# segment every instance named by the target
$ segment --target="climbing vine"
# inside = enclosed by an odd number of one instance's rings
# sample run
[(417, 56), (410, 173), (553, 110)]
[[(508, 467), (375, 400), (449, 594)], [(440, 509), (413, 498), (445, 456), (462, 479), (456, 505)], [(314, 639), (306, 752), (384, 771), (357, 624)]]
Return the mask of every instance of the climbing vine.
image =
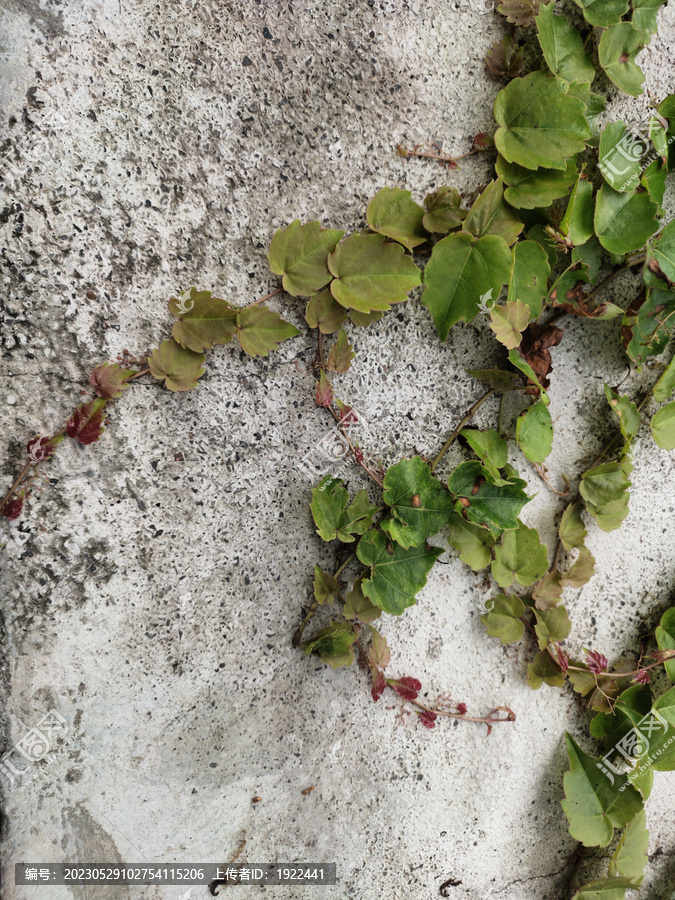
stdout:
[[(488, 52), (486, 66), (506, 83), (494, 100), (495, 133), (476, 135), (468, 152), (453, 158), (431, 148), (397, 146), (401, 158), (428, 158), (452, 170), (465, 155), (493, 154), (495, 177), (466, 209), (457, 191), (445, 185), (416, 203), (409, 191), (383, 186), (367, 205), (365, 230), (352, 234), (298, 219), (273, 235), (268, 260), (282, 287), (243, 309), (194, 287), (168, 303), (174, 321), (171, 337), (141, 359), (127, 353), (94, 369), (90, 379), (91, 399), (79, 405), (57, 432), (28, 441), (24, 465), (0, 504), (6, 519), (18, 519), (42, 469), (66, 438), (88, 445), (100, 439), (113, 403), (140, 377), (159, 379), (171, 392), (194, 389), (204, 369), (205, 351), (235, 341), (250, 356), (265, 356), (299, 331), (262, 303), (279, 292), (306, 300), (305, 319), (316, 335), (316, 407), (331, 417), (345, 451), (375, 486), (376, 503), (362, 489), (352, 496), (343, 480), (328, 472), (313, 489), (310, 509), (318, 537), (336, 549), (331, 572), (315, 566), (312, 599), (292, 639), (295, 645), (335, 669), (357, 663), (368, 674), (372, 699), (396, 694), (400, 718), (410, 715), (429, 730), (445, 717), (492, 725), (516, 720), (506, 705), (479, 716), (446, 693), (430, 704), (420, 700), (421, 681), (409, 675), (390, 676), (391, 653), (376, 624), (384, 615), (401, 616), (413, 604), (444, 548), (428, 543), (441, 535), (473, 572), (484, 572), (494, 588), (481, 619), (488, 635), (508, 644), (526, 640), (535, 652), (525, 676), (532, 689), (569, 684), (593, 713), (589, 735), (603, 747), (597, 759), (566, 735), (569, 763), (562, 804), (571, 834), (583, 848), (605, 847), (622, 831), (604, 878), (579, 887), (577, 864), (568, 889), (575, 900), (622, 898), (643, 881), (648, 839), (645, 809), (655, 772), (675, 770), (675, 686), (655, 697), (652, 689), (657, 671), (675, 684), (675, 606), (664, 610), (658, 626), (635, 653), (611, 664), (600, 651), (587, 649), (579, 660), (564, 647), (572, 624), (563, 600), (565, 589), (583, 587), (594, 575), (595, 560), (585, 542), (590, 527), (609, 532), (619, 529), (629, 510), (634, 438), (647, 421), (657, 447), (675, 450), (675, 360), (659, 363), (675, 329), (675, 222), (664, 223), (663, 201), (667, 175), (675, 169), (675, 94), (662, 99), (640, 131), (621, 121), (597, 126), (612, 85), (631, 96), (641, 96), (644, 77), (635, 59), (655, 31), (659, 0), (577, 0), (567, 16), (536, 0), (506, 0), (497, 8), (513, 29)], [(486, 315), (501, 351), (501, 366), (466, 373), (481, 392), (432, 458), (403, 458), (385, 470), (359, 441), (359, 415), (340, 398), (333, 382), (354, 363), (351, 329), (367, 327), (423, 285), (421, 297), (443, 342), (455, 324)], [(661, 372), (649, 391), (632, 398), (605, 384), (603, 402), (617, 434), (564, 491), (556, 547), (548, 548), (521, 516), (530, 499), (518, 470), (509, 460), (509, 445), (552, 489), (545, 465), (554, 441), (550, 404), (552, 349), (562, 341), (567, 316), (605, 321), (621, 318), (621, 343), (630, 364), (640, 370), (649, 359)], [(607, 286), (627, 271), (640, 278), (635, 297), (626, 309), (610, 301)], [(471, 424), (479, 408), (492, 397), (500, 398), (496, 426), (482, 431)], [(503, 427), (503, 405), (508, 394), (523, 401), (512, 434)], [(445, 454), (457, 441), (467, 457), (447, 472)], [(527, 71), (525, 50), (536, 40), (543, 58)]]

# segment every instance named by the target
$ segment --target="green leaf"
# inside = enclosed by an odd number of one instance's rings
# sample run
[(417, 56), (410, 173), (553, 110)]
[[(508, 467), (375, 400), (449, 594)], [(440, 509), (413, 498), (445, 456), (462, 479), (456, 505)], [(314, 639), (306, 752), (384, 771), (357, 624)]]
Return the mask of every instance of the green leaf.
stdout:
[(447, 186), (443, 186), (425, 197), (424, 204), (428, 211), (424, 214), (422, 222), (425, 229), (433, 233), (446, 234), (454, 229), (459, 228), (467, 213), (460, 208), (461, 198), (456, 189)]
[(350, 319), (355, 326), (366, 327), (380, 320), (383, 315), (383, 311), (378, 311), (369, 313), (365, 313), (352, 309), (349, 312)]
[(458, 502), (457, 511), (462, 510), (462, 514), (472, 523), (484, 526), (496, 537), (503, 531), (517, 528), (519, 511), (530, 499), (523, 490), (521, 484), (510, 481), (504, 484), (496, 485), (487, 469), (480, 462), (467, 462), (459, 465), (451, 475), (448, 484), (448, 489)]
[(278, 349), (278, 343), (289, 338), (299, 335), (300, 331), (296, 327), (282, 319), (279, 315), (265, 307), (249, 307), (242, 310), (237, 317), (237, 337), (242, 349), (250, 356), (267, 356), (269, 352)]
[(349, 343), (347, 335), (342, 327), (338, 333), (337, 341), (331, 348), (326, 363), (326, 370), (342, 373), (346, 372), (349, 368), (354, 355), (353, 347)]
[(653, 395), (655, 400), (661, 403), (668, 399), (672, 394), (675, 389), (675, 356), (671, 360), (666, 369), (653, 388)]
[(642, 883), (647, 862), (647, 854), (649, 839), (649, 833), (646, 826), (646, 813), (642, 809), (638, 814), (627, 826), (611, 859), (608, 874), (610, 878), (627, 878), (633, 885), (638, 886)]
[(539, 41), (545, 59), (552, 72), (569, 82), (590, 83), (595, 79), (595, 71), (589, 55), (585, 51), (580, 33), (571, 26), (566, 16), (553, 14), (555, 3), (541, 6), (536, 21)]
[(525, 607), (518, 595), (511, 595), (499, 594), (489, 602), (493, 604), (490, 612), (480, 617), (486, 629), (488, 635), (499, 638), (503, 644), (509, 644), (520, 640), (524, 633), (524, 625), (520, 618), (525, 614)]
[(450, 516), (448, 523), (448, 542), (459, 553), (460, 559), (474, 571), (479, 571), (487, 567), (491, 560), (490, 547), (494, 545), (494, 539), (488, 530), (468, 522), (454, 510)]
[(622, 322), (622, 343), (629, 357), (637, 366), (639, 371), (646, 358), (660, 354), (665, 349), (675, 325), (675, 292), (648, 288), (633, 301), (627, 310)]
[(546, 610), (534, 609), (536, 621), (535, 630), (540, 650), (545, 650), (549, 641), (560, 642), (567, 638), (571, 629), (571, 622), (567, 611), (564, 606), (560, 605)]
[(547, 651), (540, 651), (536, 656), (532, 663), (528, 664), (527, 683), (532, 689), (538, 690), (544, 683), (552, 687), (562, 687), (565, 680), (565, 676), (560, 667), (556, 664)]
[(438, 556), (443, 552), (441, 548), (424, 547), (405, 549), (395, 543), (390, 543), (381, 531), (371, 530), (362, 537), (357, 547), (357, 556), (364, 565), (371, 566), (371, 577), (362, 582), (363, 593), (376, 606), (393, 615), (400, 615), (408, 607), (415, 603), (415, 595), (424, 587), (429, 572)]
[(658, 155), (662, 160), (667, 162), (668, 154), (668, 128), (664, 126), (660, 117), (658, 118), (651, 116), (649, 122), (649, 137)]
[(386, 311), (392, 304), (405, 301), (409, 292), (420, 283), (420, 272), (410, 257), (405, 255), (402, 245), (385, 241), (384, 236), (376, 234), (354, 234), (341, 243), (328, 258), (329, 270), (335, 277), (330, 286), (333, 296), (342, 306), (364, 313), (381, 310)]
[(509, 246), (516, 240), (523, 227), (522, 223), (518, 218), (503, 202), (504, 188), (502, 179), (498, 178), (490, 184), (476, 200), (469, 211), (462, 225), (462, 231), (479, 238), (488, 235), (495, 235), (503, 238)]
[(564, 775), (565, 800), (561, 803), (570, 825), (569, 830), (572, 837), (587, 847), (607, 846), (613, 838), (614, 828), (624, 828), (643, 808), (642, 798), (635, 788), (628, 783), (625, 775), (617, 775), (613, 786), (598, 767), (598, 761), (583, 752), (569, 734), (566, 734), (567, 747), (571, 770)]
[(560, 224), (560, 231), (576, 246), (585, 244), (594, 234), (594, 227), (593, 220), (594, 216), (593, 187), (585, 173), (580, 173), (571, 194), (565, 214)]
[(465, 428), (460, 432), (460, 436), (465, 439), (474, 452), (481, 460), (486, 461), (497, 469), (503, 468), (508, 460), (508, 444), (493, 428), (483, 431)]
[(588, 83), (572, 83), (569, 87), (569, 95), (581, 100), (585, 105), (586, 109), (585, 114), (585, 118), (592, 133), (591, 144), (596, 147), (599, 136), (598, 120), (601, 114), (605, 109), (606, 105), (606, 100), (604, 96), (592, 92)]
[(172, 336), (181, 346), (200, 353), (206, 349), (212, 349), (215, 345), (229, 343), (237, 331), (236, 318), (242, 309), (230, 305), (227, 301), (212, 296), (210, 291), (198, 291), (193, 287), (179, 298), (171, 298), (168, 307), (171, 314), (179, 320), (173, 325)]
[(491, 322), (490, 327), (500, 342), (509, 349), (513, 349), (520, 345), (523, 332), (529, 323), (530, 315), (530, 307), (519, 300), (508, 301), (503, 305), (496, 305), (491, 308), (490, 313)]
[[(635, 62), (635, 58), (643, 43), (641, 32), (637, 31), (627, 21), (612, 25), (603, 32), (598, 45), (599, 59), (600, 64), (612, 82), (623, 92), (636, 97), (643, 93), (642, 85), (644, 80), (644, 74), (640, 68)], [(604, 8), (608, 5), (621, 0), (596, 0), (598, 7)]]
[(513, 258), (508, 289), (508, 301), (513, 302), (518, 300), (527, 305), (530, 311), (530, 318), (535, 319), (540, 315), (543, 301), (548, 293), (548, 281), (551, 271), (546, 252), (541, 245), (531, 240), (524, 240), (515, 244), (513, 248)]
[(628, 506), (630, 482), (619, 463), (611, 462), (599, 465), (585, 472), (582, 477), (579, 490), (586, 503), (586, 508), (596, 519), (600, 528), (607, 533), (619, 527), (628, 513)]
[(418, 547), (424, 543), (427, 538), (437, 533), (447, 522), (453, 508), (453, 501), (447, 490), (438, 479), (431, 475), (429, 466), (417, 456), (409, 460), (403, 460), (388, 469), (383, 482), (384, 487), (383, 500), (391, 510), (390, 517), (383, 522), (380, 527), (404, 548)]
[(529, 240), (535, 242), (542, 247), (546, 253), (549, 265), (552, 269), (557, 264), (557, 248), (554, 242), (553, 243), (545, 230), (546, 225), (538, 224), (528, 230), (527, 235)]
[(590, 727), (591, 734), (597, 739), (602, 741), (606, 750), (612, 750), (640, 720), (650, 712), (652, 705), (651, 691), (648, 685), (631, 685), (628, 689), (624, 690), (617, 699), (612, 712), (601, 712), (592, 719)]
[(503, 285), (508, 282), (511, 262), (511, 253), (507, 244), (502, 238), (494, 235), (482, 237), (477, 240), (471, 235), (462, 233), (449, 235), (438, 242), (434, 247), (424, 275), (426, 285), (421, 301), (430, 311), (442, 340), (446, 339), (450, 327), (460, 320), (470, 322), (478, 311), (481, 297), (490, 292), (493, 297), (499, 296)]
[[(654, 159), (643, 172), (640, 181), (641, 186), (647, 189), (650, 197), (660, 208), (663, 203), (665, 193), (666, 179), (668, 172), (667, 166), (659, 159)], [(665, 214), (663, 210), (659, 209), (659, 216)]]
[[(587, 274), (591, 282), (596, 282), (602, 261), (603, 251), (596, 237), (593, 235), (581, 246), (575, 246), (572, 252), (572, 263), (581, 262), (582, 267)], [(607, 306), (613, 306), (613, 304), (604, 304)], [(617, 310), (621, 307), (613, 307)]]
[(335, 602), (338, 598), (339, 588), (337, 580), (334, 576), (324, 571), (317, 565), (315, 565), (315, 575), (313, 587), (316, 602), (321, 605)]
[(495, 557), (492, 563), (492, 576), (499, 586), (503, 588), (509, 587), (515, 579), (522, 586), (529, 586), (542, 577), (548, 568), (547, 549), (540, 541), (536, 529), (529, 528), (519, 521), (517, 529), (505, 532), (501, 543), (495, 547)]
[(498, 154), (496, 165), (497, 174), (503, 179), (507, 186), (504, 191), (504, 198), (510, 205), (519, 209), (531, 209), (547, 207), (556, 199), (566, 196), (569, 192), (569, 187), (576, 175), (576, 158), (569, 159), (565, 170), (542, 168), (532, 170), (507, 161)]
[(352, 504), (348, 507), (349, 495), (341, 479), (326, 475), (312, 491), (313, 500), (310, 506), (319, 536), (325, 541), (338, 539), (344, 543), (351, 543), (355, 540), (354, 535), (362, 535), (372, 524), (373, 515), (379, 507), (368, 504), (366, 491), (362, 490), (357, 493)]
[(402, 244), (410, 251), (428, 239), (428, 235), (422, 223), (424, 215), (424, 209), (412, 200), (410, 191), (394, 188), (385, 187), (380, 190), (369, 203), (367, 210), (367, 221), (371, 229)]
[(632, 887), (630, 880), (623, 878), (603, 878), (587, 884), (582, 887), (572, 898), (572, 900), (625, 900), (626, 894), (626, 890)]
[(624, 395), (622, 396), (612, 390), (609, 386), (605, 384), (604, 388), (607, 399), (610, 405), (618, 417), (620, 422), (621, 433), (626, 441), (630, 441), (636, 434), (640, 426), (640, 414), (635, 403), (630, 400), (628, 396)]
[(529, 169), (544, 167), (565, 170), (569, 157), (583, 150), (586, 142), (592, 134), (584, 116), (586, 107), (583, 101), (568, 95), (568, 85), (559, 78), (548, 77), (541, 72), (535, 72), (522, 78), (515, 79), (497, 95), (494, 106), (494, 116), (499, 125), (495, 135), (495, 143), (498, 150), (508, 162), (514, 162)]
[(154, 349), (148, 361), (148, 366), (153, 377), (160, 380), (165, 380), (166, 387), (172, 391), (186, 391), (197, 387), (197, 381), (204, 373), (205, 355), (183, 348), (174, 339), (166, 340), (156, 349)]
[(553, 428), (551, 415), (545, 404), (540, 400), (519, 416), (516, 426), (516, 440), (521, 450), (530, 461), (541, 464), (551, 452), (553, 437)]
[(315, 638), (303, 644), (306, 655), (313, 654), (319, 657), (321, 661), (335, 668), (351, 665), (354, 657), (352, 648), (357, 636), (352, 626), (348, 622), (332, 622), (329, 626), (318, 631)]
[(510, 363), (523, 373), (532, 384), (540, 389), (540, 397), (543, 403), (548, 406), (550, 401), (546, 392), (542, 386), (536, 374), (528, 362), (523, 356), (519, 349), (509, 350), (508, 358)]
[(600, 141), (598, 166), (606, 182), (616, 191), (622, 192), (633, 191), (638, 187), (643, 166), (642, 159), (648, 149), (643, 142), (637, 139), (624, 122), (608, 123), (601, 132)]
[[(675, 650), (675, 607), (672, 607), (664, 613), (656, 630), (655, 635), (659, 648), (663, 650)], [(665, 662), (664, 667), (667, 675), (671, 682), (675, 682), (675, 657)]]
[(380, 617), (382, 610), (372, 604), (368, 598), (363, 594), (362, 587), (362, 582), (366, 573), (363, 573), (356, 581), (352, 590), (347, 596), (346, 601), (343, 607), (343, 616), (348, 619), (356, 619), (362, 623), (368, 624)]
[(595, 233), (603, 247), (611, 253), (622, 255), (635, 250), (641, 249), (658, 228), (657, 216), (659, 206), (651, 200), (648, 192), (618, 192), (607, 184), (603, 184), (597, 196), (594, 220)]
[(659, 447), (666, 450), (671, 450), (675, 449), (675, 401), (658, 410), (652, 418), (650, 425), (654, 440)]
[(540, 610), (547, 610), (556, 606), (561, 601), (564, 584), (563, 577), (560, 572), (553, 570), (546, 575), (540, 580), (533, 590), (532, 597), (535, 602), (535, 607)]
[(302, 226), (299, 220), (295, 220), (291, 225), (276, 232), (271, 243), (268, 257), (271, 270), (276, 274), (282, 276), (283, 290), (295, 296), (309, 296), (323, 287), (332, 279), (327, 266), (327, 256), (334, 251), (345, 232), (332, 229), (322, 229), (318, 221), (312, 221)]
[(324, 334), (334, 333), (340, 330), (346, 318), (347, 313), (344, 308), (335, 301), (329, 289), (326, 289), (312, 295), (307, 304), (305, 315), (306, 320), (311, 328), (317, 328)]
[(561, 519), (559, 527), (559, 537), (564, 547), (568, 552), (573, 549), (582, 547), (587, 533), (581, 515), (581, 503), (570, 503), (565, 510)]
[(657, 33), (657, 14), (661, 6), (665, 4), (668, 0), (632, 0), (633, 13), (632, 20), (632, 24), (635, 29), (641, 33), (643, 43), (648, 43), (652, 34)]
[(628, 0), (576, 0), (578, 6), (582, 8), (586, 21), (593, 26), (598, 26), (604, 28), (614, 24), (620, 22), (624, 14), (628, 11), (629, 5)]

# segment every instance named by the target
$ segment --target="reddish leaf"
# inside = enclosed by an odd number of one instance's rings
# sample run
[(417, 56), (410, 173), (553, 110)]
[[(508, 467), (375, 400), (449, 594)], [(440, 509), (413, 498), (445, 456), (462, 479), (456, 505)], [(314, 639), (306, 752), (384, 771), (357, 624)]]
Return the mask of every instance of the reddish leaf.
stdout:
[(2, 507), (2, 514), (10, 520), (14, 520), (18, 519), (22, 511), (24, 503), (24, 497), (18, 497), (12, 500), (11, 500)]
[(457, 704), (457, 710), (460, 715), (465, 715), (467, 712), (467, 707), (466, 703), (462, 702), (461, 702)]
[(488, 52), (485, 61), (491, 72), (499, 77), (515, 78), (524, 71), (524, 54), (522, 49), (515, 45), (511, 35), (505, 35), (501, 40), (494, 43)]
[(315, 397), (317, 405), (320, 407), (329, 407), (332, 405), (334, 398), (333, 390), (330, 382), (327, 378), (323, 369), (320, 376), (320, 380), (316, 385)]
[(405, 700), (411, 701), (416, 699), (421, 688), (421, 683), (417, 678), (405, 676), (399, 679), (387, 679), (387, 684), (400, 696)]
[(633, 682), (639, 684), (644, 685), (650, 683), (651, 679), (649, 672), (645, 669), (640, 669), (637, 673), (633, 679)]
[(546, 389), (551, 385), (548, 376), (552, 368), (552, 360), (550, 352), (550, 348), (559, 344), (564, 332), (554, 324), (540, 325), (532, 322), (524, 332), (519, 349), (537, 376), (542, 386)]
[(54, 438), (37, 436), (26, 444), (26, 453), (33, 462), (38, 463), (49, 459), (55, 451), (57, 445), (63, 437)]
[(560, 667), (564, 674), (569, 670), (569, 659), (566, 653), (558, 643), (554, 643), (555, 648), (557, 656), (557, 660)]
[(84, 445), (88, 445), (99, 440), (104, 430), (104, 424), (105, 418), (104, 411), (107, 401), (100, 398), (81, 405), (76, 409), (66, 423), (66, 434)]
[(600, 674), (607, 671), (608, 667), (608, 660), (604, 655), (596, 651), (590, 651), (585, 649), (584, 651), (586, 655), (586, 663), (590, 671), (595, 674)]
[(473, 142), (473, 146), (477, 149), (484, 150), (494, 147), (494, 139), (492, 135), (482, 132), (475, 135)]
[(437, 719), (437, 714), (431, 710), (425, 710), (425, 711), (417, 713), (420, 722), (425, 728), (431, 729), (435, 727), (435, 723)]
[(123, 390), (129, 386), (125, 383), (135, 374), (135, 370), (124, 369), (118, 364), (112, 364), (106, 363), (94, 369), (91, 374), (89, 383), (93, 386), (98, 397), (105, 399), (113, 399), (121, 396)]
[(374, 701), (377, 702), (382, 695), (386, 687), (386, 680), (383, 671), (377, 668), (371, 667), (372, 683), (371, 694)]

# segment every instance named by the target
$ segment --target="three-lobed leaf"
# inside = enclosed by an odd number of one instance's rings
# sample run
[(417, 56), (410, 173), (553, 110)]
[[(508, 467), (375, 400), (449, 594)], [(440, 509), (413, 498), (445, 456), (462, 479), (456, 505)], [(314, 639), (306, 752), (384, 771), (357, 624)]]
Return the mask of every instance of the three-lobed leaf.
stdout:
[[(633, 28), (630, 22), (621, 22), (617, 24), (612, 24), (603, 31), (598, 45), (599, 61), (601, 66), (614, 84), (625, 93), (637, 97), (643, 93), (642, 85), (644, 81), (644, 74), (640, 68), (635, 62), (635, 58), (642, 47), (643, 41), (641, 32)], [(599, 9), (604, 8), (620, 0), (594, 0)]]
[(554, 2), (541, 6), (536, 21), (539, 41), (545, 59), (553, 74), (557, 75), (569, 82), (590, 83), (595, 79), (595, 70), (589, 55), (585, 50), (581, 35), (570, 23), (566, 16), (554, 14)]
[(230, 342), (236, 333), (237, 329), (236, 319), (241, 310), (232, 306), (224, 299), (213, 297), (210, 291), (198, 291), (193, 287), (179, 298), (171, 298), (168, 305), (170, 313), (179, 320), (173, 324), (172, 337), (183, 347), (199, 353), (218, 345)]
[(394, 188), (385, 187), (378, 191), (367, 207), (366, 219), (371, 229), (401, 244), (410, 251), (428, 239), (428, 234), (423, 224), (424, 212), (423, 208), (412, 200), (410, 191)]
[(424, 543), (427, 538), (437, 533), (446, 523), (452, 511), (454, 502), (444, 485), (430, 473), (429, 466), (417, 455), (411, 460), (403, 460), (388, 469), (383, 480), (384, 487), (383, 500), (390, 509), (390, 515), (382, 522), (381, 527), (403, 548), (418, 547)]
[(414, 604), (416, 595), (424, 586), (429, 572), (438, 556), (442, 553), (442, 548), (432, 548), (427, 545), (406, 549), (388, 539), (381, 531), (373, 529), (363, 535), (357, 546), (357, 557), (364, 565), (372, 567), (370, 577), (363, 580), (361, 585), (364, 595), (376, 606), (393, 615), (401, 615), (405, 609)]
[(350, 506), (348, 492), (341, 479), (327, 474), (312, 491), (313, 500), (310, 506), (319, 536), (326, 541), (338, 539), (344, 543), (352, 543), (355, 539), (355, 535), (362, 535), (372, 524), (373, 515), (379, 507), (369, 504), (365, 490), (359, 491)]
[(488, 602), (492, 604), (490, 611), (480, 617), (489, 635), (499, 638), (503, 644), (513, 643), (521, 639), (524, 633), (524, 624), (521, 618), (525, 613), (525, 607), (521, 599), (516, 595), (499, 594)]
[(518, 417), (516, 425), (516, 440), (518, 445), (528, 459), (532, 462), (542, 464), (552, 450), (553, 428), (551, 414), (542, 400), (539, 400)]
[(519, 511), (530, 499), (523, 489), (524, 483), (519, 479), (508, 480), (496, 485), (490, 473), (480, 462), (467, 462), (459, 465), (453, 472), (448, 481), (448, 489), (457, 502), (455, 509), (460, 512), (471, 522), (485, 527), (496, 537), (503, 531), (517, 528)]
[(345, 232), (333, 229), (322, 229), (319, 221), (311, 221), (302, 226), (299, 220), (295, 220), (287, 228), (278, 230), (273, 237), (270, 247), (268, 257), (271, 270), (276, 274), (282, 276), (282, 283), (285, 291), (295, 296), (310, 296), (323, 287), (332, 279), (327, 264), (327, 256), (334, 251)]
[(148, 366), (153, 377), (160, 380), (164, 380), (167, 388), (172, 391), (186, 391), (197, 387), (197, 382), (204, 372), (205, 355), (182, 347), (174, 338), (165, 341), (153, 351), (148, 361)]
[(250, 306), (240, 311), (236, 319), (237, 337), (241, 347), (249, 356), (267, 356), (269, 352), (278, 349), (278, 343), (289, 338), (299, 335), (300, 331), (294, 326), (281, 318), (279, 314), (265, 307)]
[(495, 235), (504, 239), (509, 246), (515, 241), (523, 228), (523, 224), (513, 211), (508, 208), (503, 201), (504, 195), (504, 181), (499, 178), (490, 183), (474, 202), (464, 220), (462, 227), (463, 232), (473, 235), (478, 238), (489, 235)]
[(328, 266), (334, 278), (330, 285), (331, 294), (343, 307), (363, 313), (388, 310), (392, 304), (405, 301), (409, 292), (420, 283), (420, 271), (399, 243), (387, 242), (382, 234), (354, 234), (338, 245), (334, 252), (328, 257)]
[(494, 548), (495, 555), (492, 564), (492, 575), (497, 584), (503, 588), (509, 587), (515, 579), (522, 586), (529, 586), (542, 577), (548, 568), (547, 549), (540, 541), (536, 529), (529, 528), (519, 521), (517, 529), (505, 532), (501, 543)]

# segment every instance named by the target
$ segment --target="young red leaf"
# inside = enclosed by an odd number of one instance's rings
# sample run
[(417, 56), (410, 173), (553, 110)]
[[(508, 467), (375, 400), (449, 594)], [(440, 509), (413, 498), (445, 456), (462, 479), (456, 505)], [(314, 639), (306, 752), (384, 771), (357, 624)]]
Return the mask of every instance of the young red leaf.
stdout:
[(90, 377), (90, 383), (94, 388), (97, 396), (104, 399), (113, 399), (121, 396), (123, 390), (129, 386), (125, 383), (135, 374), (134, 370), (124, 369), (118, 364), (105, 363), (93, 370)]
[(600, 674), (608, 670), (608, 660), (604, 655), (596, 651), (591, 651), (584, 649), (586, 656), (586, 663), (589, 670), (595, 674)]
[(54, 438), (38, 436), (28, 442), (26, 446), (26, 451), (28, 456), (35, 464), (49, 459), (55, 451), (57, 444), (64, 439), (62, 435)]
[(17, 497), (7, 503), (3, 506), (1, 511), (3, 516), (4, 516), (10, 520), (14, 520), (18, 519), (22, 511), (24, 503), (24, 497)]
[(84, 445), (88, 445), (99, 440), (104, 431), (104, 424), (105, 420), (104, 409), (108, 400), (99, 398), (84, 404), (80, 405), (73, 413), (66, 423), (66, 434)]
[(323, 370), (321, 370), (320, 380), (316, 385), (315, 397), (317, 405), (321, 407), (330, 407), (332, 404), (334, 399), (334, 395), (332, 387)]
[(429, 729), (434, 729), (437, 718), (437, 714), (431, 710), (426, 710), (422, 712), (417, 712), (418, 717), (421, 724), (425, 727)]
[(417, 678), (406, 676), (398, 679), (387, 679), (387, 684), (400, 696), (405, 700), (411, 701), (416, 699), (421, 688), (421, 683)]

